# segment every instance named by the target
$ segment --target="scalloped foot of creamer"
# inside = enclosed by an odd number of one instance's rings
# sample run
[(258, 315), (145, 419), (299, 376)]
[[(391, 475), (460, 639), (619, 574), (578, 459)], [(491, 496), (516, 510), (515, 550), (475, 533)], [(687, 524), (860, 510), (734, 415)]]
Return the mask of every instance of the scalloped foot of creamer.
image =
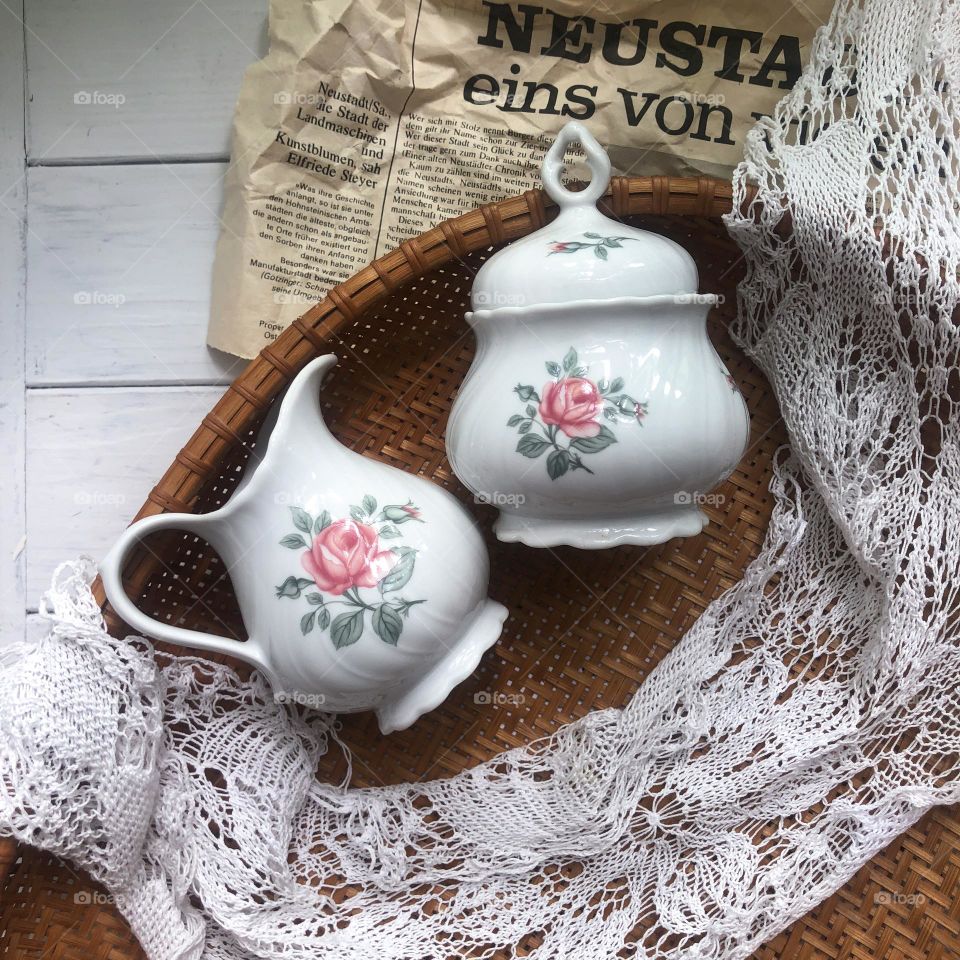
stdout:
[(572, 518), (540, 518), (502, 513), (494, 526), (494, 532), (501, 542), (518, 542), (535, 547), (571, 546), (582, 549), (603, 549), (625, 544), (644, 546), (656, 545), (676, 537), (687, 537), (699, 534), (708, 523), (706, 515), (695, 506), (681, 505), (635, 515), (608, 518), (596, 517)]
[(509, 612), (502, 604), (488, 599), (481, 607), (466, 630), (437, 665), (414, 686), (395, 700), (379, 708), (376, 712), (381, 732), (385, 735), (408, 728), (421, 716), (434, 709), (445, 700), (450, 691), (474, 671), (485, 651), (497, 642)]

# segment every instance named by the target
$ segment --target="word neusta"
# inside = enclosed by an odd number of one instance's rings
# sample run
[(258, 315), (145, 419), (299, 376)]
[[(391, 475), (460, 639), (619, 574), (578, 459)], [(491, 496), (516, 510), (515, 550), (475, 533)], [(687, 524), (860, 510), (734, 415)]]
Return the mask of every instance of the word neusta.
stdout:
[[(585, 63), (598, 56), (613, 66), (635, 67), (651, 56), (655, 67), (685, 78), (705, 75), (712, 87), (714, 78), (731, 83), (791, 89), (802, 70), (800, 38), (780, 34), (768, 44), (760, 32), (725, 26), (638, 18), (623, 22), (603, 22), (587, 15), (565, 16), (535, 5), (482, 2), (487, 9), (486, 31), (477, 37), (477, 44), (522, 54)], [(506, 78), (480, 72), (465, 80), (463, 100), (475, 106), (490, 106), (505, 112), (532, 113), (589, 119), (597, 109), (598, 86), (575, 82), (562, 89), (552, 83), (520, 79), (521, 65), (513, 63)], [(733, 111), (710, 99), (683, 92), (672, 97), (618, 87), (616, 93), (622, 101), (628, 123), (635, 127), (649, 114), (664, 133), (728, 143)], [(758, 55), (767, 50), (755, 70), (743, 61)], [(716, 63), (714, 70), (704, 71), (705, 50)], [(716, 136), (710, 136), (707, 128), (711, 121)]]

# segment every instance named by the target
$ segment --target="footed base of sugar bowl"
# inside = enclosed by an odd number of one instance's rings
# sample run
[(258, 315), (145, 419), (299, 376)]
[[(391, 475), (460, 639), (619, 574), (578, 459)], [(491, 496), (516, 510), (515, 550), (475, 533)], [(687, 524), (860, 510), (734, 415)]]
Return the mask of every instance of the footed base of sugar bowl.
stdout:
[(472, 622), (436, 666), (396, 700), (379, 708), (376, 712), (381, 732), (385, 735), (408, 728), (422, 715), (434, 709), (444, 701), (452, 689), (468, 677), (476, 668), (484, 652), (498, 640), (509, 611), (500, 603), (487, 599), (474, 616)]
[(695, 505), (683, 504), (628, 516), (567, 518), (545, 518), (524, 516), (516, 513), (501, 513), (494, 526), (494, 532), (501, 542), (518, 542), (534, 547), (570, 546), (582, 549), (603, 549), (623, 545), (649, 546), (659, 544), (676, 537), (687, 537), (699, 534), (708, 523), (706, 515)]

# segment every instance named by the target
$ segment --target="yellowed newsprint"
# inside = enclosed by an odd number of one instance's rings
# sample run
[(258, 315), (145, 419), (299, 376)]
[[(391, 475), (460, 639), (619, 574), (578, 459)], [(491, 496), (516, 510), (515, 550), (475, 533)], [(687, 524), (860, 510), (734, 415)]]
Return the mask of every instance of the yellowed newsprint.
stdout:
[(709, 174), (726, 178), (741, 156), (746, 132), (758, 116), (769, 112), (800, 75), (814, 32), (829, 18), (831, 0), (796, 0), (770, 4), (739, 0), (583, 4), (559, 0), (550, 4), (454, 0), (272, 0), (269, 54), (246, 72), (236, 112), (225, 207), (215, 263), (209, 344), (244, 357), (254, 356), (312, 303), (379, 255), (446, 218), (537, 185), (540, 161), (551, 140), (568, 119), (581, 119), (609, 149), (615, 172), (623, 174)]

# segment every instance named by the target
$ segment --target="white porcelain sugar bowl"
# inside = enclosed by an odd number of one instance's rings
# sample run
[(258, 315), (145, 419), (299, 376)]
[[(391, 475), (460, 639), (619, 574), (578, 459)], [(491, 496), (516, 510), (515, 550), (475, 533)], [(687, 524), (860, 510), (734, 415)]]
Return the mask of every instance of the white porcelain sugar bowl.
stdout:
[[(311, 362), (294, 380), (281, 404), (263, 459), (223, 507), (207, 515), (159, 514), (129, 527), (100, 565), (107, 598), (125, 621), (148, 636), (186, 646), (228, 654), (257, 666), (271, 682), (276, 696), (334, 713), (375, 710), (383, 733), (405, 728), (445, 699), (450, 690), (474, 670), (483, 652), (497, 640), (508, 610), (487, 597), (488, 559), (482, 539), (469, 515), (450, 494), (425, 480), (356, 454), (338, 443), (323, 423), (319, 398), (320, 383), (337, 358), (326, 355)], [(164, 529), (184, 530), (208, 541), (223, 559), (232, 580), (249, 639), (241, 642), (158, 621), (140, 611), (126, 595), (120, 575), (128, 552), (145, 534)]]
[[(477, 335), (477, 355), (451, 412), (446, 438), (448, 457), (457, 476), (475, 494), (501, 510), (494, 529), (499, 539), (543, 547), (565, 544), (593, 550), (625, 543), (647, 545), (699, 533), (707, 521), (700, 507), (703, 497), (734, 470), (745, 449), (750, 424), (746, 405), (706, 334), (706, 316), (717, 297), (698, 293), (698, 273), (690, 254), (672, 240), (607, 218), (595, 207), (610, 178), (608, 155), (580, 123), (567, 124), (547, 154), (541, 171), (544, 188), (561, 209), (554, 222), (501, 250), (484, 264), (475, 278), (468, 321)], [(568, 191), (560, 181), (564, 152), (573, 141), (582, 144), (593, 178), (583, 192)]]

